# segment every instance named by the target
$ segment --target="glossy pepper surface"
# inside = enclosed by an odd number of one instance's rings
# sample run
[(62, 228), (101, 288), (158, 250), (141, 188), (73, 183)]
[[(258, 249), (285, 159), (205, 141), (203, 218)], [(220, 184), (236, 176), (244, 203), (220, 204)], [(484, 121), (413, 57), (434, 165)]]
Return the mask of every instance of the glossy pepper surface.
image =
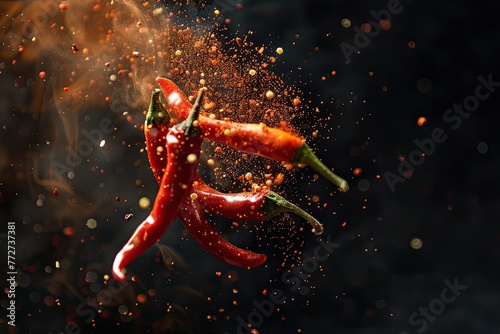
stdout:
[[(340, 188), (344, 192), (348, 191), (349, 187), (347, 181), (337, 175), (324, 165), (314, 153), (304, 139), (280, 129), (269, 127), (264, 124), (245, 124), (229, 121), (231, 120), (219, 120), (201, 115), (199, 119), (199, 124), (203, 133), (206, 138), (235, 148), (239, 150), (263, 156), (274, 160), (308, 164), (331, 182)], [(184, 119), (191, 109), (191, 104), (189, 100), (174, 82), (168, 79), (159, 76), (156, 80), (160, 86), (167, 101), (170, 107), (179, 119)]]
[(201, 90), (198, 99), (189, 115), (185, 121), (170, 128), (166, 136), (167, 150), (167, 165), (151, 213), (135, 231), (129, 240), (116, 256), (113, 264), (112, 273), (115, 279), (121, 281), (125, 280), (123, 269), (152, 245), (156, 243), (171, 223), (177, 216), (180, 207), (191, 191), (193, 181), (197, 171), (201, 145), (203, 138), (197, 124), (199, 113), (199, 102), (203, 94)]

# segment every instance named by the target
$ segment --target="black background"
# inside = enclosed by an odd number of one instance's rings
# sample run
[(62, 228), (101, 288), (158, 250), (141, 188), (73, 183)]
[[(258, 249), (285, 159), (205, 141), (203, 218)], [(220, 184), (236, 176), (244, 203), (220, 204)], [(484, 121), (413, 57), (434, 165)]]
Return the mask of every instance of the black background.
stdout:
[[(45, 128), (48, 116), (32, 117), (30, 90), (12, 85), (19, 75), (36, 77), (36, 68), (21, 65), (1, 73), (0, 138), (0, 215), (2, 222), (16, 221), (17, 265), (25, 282), (16, 290), (17, 318), (21, 333), (60, 333), (67, 321), (74, 321), (87, 333), (101, 333), (113, 328), (122, 333), (237, 333), (238, 316), (245, 318), (255, 310), (254, 301), (269, 300), (261, 291), (280, 289), (288, 301), (264, 318), (257, 331), (264, 333), (318, 333), (500, 333), (497, 317), (500, 294), (498, 269), (500, 233), (497, 220), (500, 208), (498, 168), (498, 113), (500, 86), (456, 130), (443, 120), (445, 111), (474, 93), (480, 76), (500, 82), (499, 54), (498, 3), (493, 1), (402, 1), (402, 12), (391, 17), (392, 28), (375, 36), (347, 63), (339, 45), (343, 42), (354, 45), (355, 28), (373, 19), (369, 11), (386, 9), (388, 1), (243, 1), (243, 8), (222, 13), (231, 20), (226, 34), (230, 37), (253, 30), (252, 40), (258, 45), (282, 46), (285, 51), (273, 70), (288, 83), (308, 92), (311, 105), (321, 106), (321, 113), (333, 116), (313, 145), (325, 163), (350, 180), (351, 192), (329, 196), (332, 188), (322, 180), (293, 184), (296, 201), (308, 194), (318, 194), (329, 209), (308, 208), (326, 226), (323, 238), (341, 244), (322, 264), (322, 269), (312, 271), (306, 284), (311, 290), (304, 296), (280, 279), (293, 264), (290, 260), (281, 265), (284, 255), (270, 244), (271, 236), (263, 244), (243, 230), (231, 240), (270, 255), (266, 266), (249, 271), (225, 266), (205, 254), (189, 237), (181, 240), (182, 226), (176, 222), (162, 240), (181, 254), (189, 267), (165, 273), (163, 264), (155, 263), (152, 252), (134, 267), (136, 276), (142, 276), (140, 283), (131, 282), (107, 308), (112, 316), (105, 318), (96, 315), (96, 327), (87, 324), (88, 315), (75, 316), (75, 308), (90, 295), (84, 280), (87, 270), (108, 275), (114, 255), (135, 227), (123, 228), (123, 214), (133, 212), (135, 224), (147, 213), (135, 204), (141, 196), (155, 197), (156, 187), (140, 149), (141, 133), (125, 122), (120, 123), (116, 142), (123, 140), (136, 144), (111, 151), (106, 167), (115, 173), (89, 173), (75, 179), (71, 186), (86, 200), (76, 206), (51, 200), (41, 208), (35, 204), (41, 193), (50, 198), (52, 193), (34, 182), (29, 160), (51, 135)], [(412, 176), (391, 189), (383, 176), (387, 171), (398, 174), (399, 156), (407, 156), (417, 148), (414, 141), (428, 139), (435, 128), (442, 128), (447, 137), (415, 170)], [(409, 323), (410, 315), (439, 301), (447, 279), (468, 287), (438, 315), (425, 325)], [(298, 233), (305, 259), (319, 246), (313, 234)], [(44, 268), (66, 257), (72, 265), (63, 275), (56, 275), (57, 270), (47, 273)], [(158, 294), (143, 305), (134, 306), (134, 295), (155, 289)], [(134, 321), (122, 321), (117, 314), (118, 305), (125, 305), (134, 310)], [(72, 226), (86, 242), (80, 243), (62, 233), (64, 226)], [(433, 83), (430, 92), (422, 93), (416, 85), (422, 77)], [(91, 216), (99, 222), (96, 231), (85, 230), (85, 223)], [(409, 245), (416, 236), (424, 242), (418, 251)], [(371, 184), (367, 191), (358, 190), (358, 182), (363, 179)], [(279, 229), (275, 241), (288, 236), (286, 229)], [(239, 277), (234, 282), (224, 278), (231, 270)], [(478, 152), (478, 143), (487, 143), (487, 153)], [(44, 297), (55, 297), (55, 305), (46, 305)], [(343, 18), (351, 19), (351, 28), (340, 25)], [(177, 305), (172, 315), (165, 313), (168, 305)], [(360, 167), (363, 173), (352, 177), (352, 169)], [(419, 117), (428, 118), (423, 126), (416, 125)], [(299, 171), (310, 178), (312, 172), (306, 168)], [(36, 224), (43, 226), (42, 233), (33, 232)], [(85, 124), (84, 115), (93, 115), (86, 109), (79, 124)], [(136, 187), (135, 179), (143, 179), (143, 187)], [(103, 117), (113, 117), (112, 111), (103, 111)], [(1, 294), (2, 307), (6, 306), (6, 294)], [(93, 117), (87, 128), (98, 123)], [(415, 41), (415, 49), (408, 46), (409, 41)], [(118, 204), (114, 198), (118, 194), (122, 199)], [(298, 127), (307, 130), (308, 122)]]

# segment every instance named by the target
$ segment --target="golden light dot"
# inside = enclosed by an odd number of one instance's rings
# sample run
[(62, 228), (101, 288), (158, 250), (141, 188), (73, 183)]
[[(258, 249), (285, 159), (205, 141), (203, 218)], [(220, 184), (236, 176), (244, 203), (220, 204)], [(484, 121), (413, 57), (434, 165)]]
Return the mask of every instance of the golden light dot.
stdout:
[(256, 183), (252, 184), (252, 191), (255, 192), (259, 192), (261, 191), (261, 187), (257, 184)]
[(95, 229), (97, 225), (97, 221), (95, 219), (91, 218), (89, 218), (86, 223), (86, 226), (90, 229)]
[(250, 69), (249, 71), (249, 75), (254, 76), (256, 73), (257, 72), (253, 69)]
[(246, 173), (245, 175), (245, 179), (249, 181), (253, 178), (253, 175), (250, 173)]
[(266, 92), (266, 97), (269, 99), (273, 99), (275, 97), (275, 93), (273, 91), (269, 90)]
[(146, 197), (143, 197), (139, 199), (139, 205), (141, 209), (147, 209), (150, 205), (150, 199)]
[(341, 23), (342, 27), (347, 28), (349, 28), (351, 25), (351, 21), (349, 19), (345, 18), (341, 20)]
[(175, 56), (180, 56), (182, 54), (182, 50), (176, 50), (175, 52)]
[(280, 55), (284, 52), (283, 48), (279, 47), (276, 49), (276, 53)]
[(196, 154), (194, 153), (192, 153), (187, 156), (187, 161), (189, 164), (193, 164), (196, 163), (198, 158)]
[(423, 246), (423, 241), (419, 238), (414, 238), (410, 240), (410, 245), (413, 249), (418, 250), (422, 248)]

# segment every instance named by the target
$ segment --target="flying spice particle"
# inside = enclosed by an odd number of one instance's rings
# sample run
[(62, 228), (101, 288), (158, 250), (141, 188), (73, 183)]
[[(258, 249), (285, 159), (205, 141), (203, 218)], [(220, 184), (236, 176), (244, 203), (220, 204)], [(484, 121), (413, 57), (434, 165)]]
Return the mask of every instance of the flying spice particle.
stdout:
[(413, 249), (418, 250), (422, 248), (423, 246), (423, 241), (419, 238), (414, 238), (410, 241), (410, 245)]
[(346, 19), (342, 19), (341, 22), (342, 27), (347, 28), (349, 28), (351, 25), (351, 21), (349, 19), (345, 18)]
[(63, 12), (67, 10), (68, 9), (68, 5), (66, 1), (63, 1), (59, 4), (59, 8), (61, 12)]
[(275, 97), (275, 93), (272, 91), (270, 90), (266, 92), (266, 97), (269, 99), (273, 99)]
[(426, 117), (419, 117), (417, 121), (417, 125), (419, 126), (423, 126), (427, 121)]

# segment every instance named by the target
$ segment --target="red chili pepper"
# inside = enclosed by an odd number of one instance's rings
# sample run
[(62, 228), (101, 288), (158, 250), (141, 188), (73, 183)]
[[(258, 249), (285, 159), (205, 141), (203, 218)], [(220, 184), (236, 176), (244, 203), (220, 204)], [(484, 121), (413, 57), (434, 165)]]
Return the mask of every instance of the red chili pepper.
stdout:
[(201, 91), (187, 119), (182, 123), (172, 127), (167, 134), (167, 152), (168, 160), (166, 170), (162, 178), (160, 189), (154, 203), (151, 214), (145, 220), (135, 231), (130, 239), (117, 255), (114, 261), (112, 271), (114, 278), (119, 281), (125, 280), (125, 276), (122, 270), (132, 261), (139, 256), (158, 240), (178, 214), (179, 208), (191, 191), (194, 178), (196, 174), (199, 158), (201, 145), (203, 138), (197, 124), (203, 91)]
[[(303, 210), (288, 201), (276, 193), (266, 189), (259, 192), (223, 193), (216, 190), (207, 185), (198, 175), (196, 175), (193, 190), (197, 196), (202, 208), (212, 213), (217, 214), (235, 220), (263, 220), (268, 219), (281, 212), (291, 212), (296, 214), (303, 218), (310, 223), (313, 228), (313, 233), (320, 234), (323, 232), (323, 227), (316, 219)], [(145, 134), (148, 145), (148, 154), (151, 166), (157, 180), (160, 180), (167, 161), (158, 157), (155, 152), (162, 151), (157, 148), (163, 146), (162, 137), (150, 138), (158, 132), (165, 132), (169, 125), (168, 113), (164, 108), (158, 98), (158, 91), (153, 92), (148, 114), (146, 117), (146, 124), (151, 123), (155, 123), (155, 128), (148, 125)], [(197, 222), (200, 226), (204, 220), (203, 218), (202, 222)]]
[(144, 132), (146, 140), (147, 153), (151, 168), (158, 182), (160, 184), (167, 165), (166, 142), (166, 137), (171, 127), (170, 124), (172, 120), (167, 112), (159, 100), (161, 90), (157, 89), (151, 94), (151, 99), (144, 126)]
[(187, 198), (184, 204), (179, 211), (179, 215), (185, 228), (198, 243), (209, 253), (223, 262), (238, 267), (251, 268), (262, 265), (267, 259), (267, 255), (252, 252), (248, 250), (242, 249), (223, 239), (219, 233), (207, 220), (198, 201), (194, 195), (192, 198)]
[[(199, 125), (205, 137), (218, 142), (235, 148), (239, 150), (260, 155), (275, 160), (307, 164), (316, 170), (330, 181), (339, 187), (344, 192), (348, 191), (349, 187), (346, 181), (334, 173), (322, 163), (303, 139), (287, 132), (276, 128), (268, 127), (263, 124), (245, 124), (218, 120), (203, 116), (199, 117)], [(191, 108), (191, 103), (178, 87), (170, 80), (159, 76), (156, 80), (174, 113), (181, 119), (185, 118)]]
[[(206, 251), (225, 263), (236, 266), (248, 268), (252, 268), (260, 265), (266, 261), (266, 255), (255, 253), (251, 251), (240, 248), (223, 239), (215, 228), (209, 224), (198, 201), (194, 195), (192, 199), (189, 195), (179, 209), (178, 215), (186, 229), (192, 236)], [(170, 126), (170, 116), (159, 100), (159, 96), (160, 90), (155, 90), (152, 95), (150, 104), (146, 118), (144, 131), (147, 145), (148, 155), (152, 171), (160, 184), (168, 160), (162, 149), (166, 143), (165, 133), (167, 133)], [(200, 179), (196, 174), (195, 178)]]
[(278, 194), (272, 191), (268, 188), (258, 192), (222, 193), (210, 187), (198, 177), (197, 177), (194, 183), (194, 190), (200, 201), (202, 208), (212, 213), (221, 215), (234, 220), (263, 220), (268, 219), (282, 212), (291, 212), (305, 219), (313, 227), (312, 232), (318, 235), (323, 233), (323, 226), (312, 216), (297, 206), (288, 201)]

